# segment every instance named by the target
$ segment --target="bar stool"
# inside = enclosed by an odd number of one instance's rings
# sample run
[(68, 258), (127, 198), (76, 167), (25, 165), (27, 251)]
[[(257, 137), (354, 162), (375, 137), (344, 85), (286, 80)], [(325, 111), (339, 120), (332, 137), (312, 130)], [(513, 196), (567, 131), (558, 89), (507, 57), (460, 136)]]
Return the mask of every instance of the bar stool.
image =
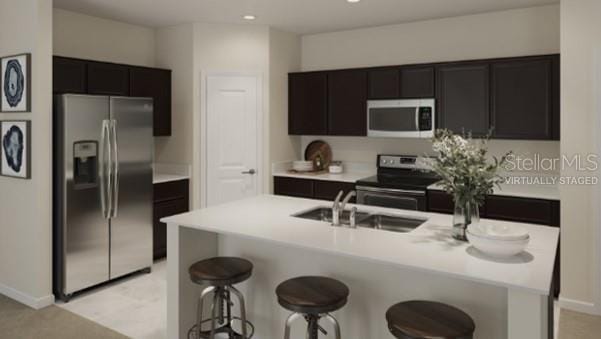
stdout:
[[(250, 339), (254, 334), (254, 325), (246, 319), (245, 301), (242, 293), (232, 285), (247, 280), (252, 274), (253, 265), (250, 261), (235, 257), (215, 257), (194, 263), (189, 269), (190, 278), (194, 283), (210, 285), (202, 291), (198, 301), (197, 322), (188, 332), (188, 338), (205, 338), (214, 339), (217, 333), (227, 333), (230, 339)], [(203, 320), (203, 308), (204, 300), (210, 293), (214, 293), (211, 305), (211, 317)], [(239, 301), (240, 317), (233, 317), (231, 308), (233, 304), (231, 300), (231, 292), (235, 295)], [(242, 334), (235, 331), (232, 326), (233, 320), (240, 320)], [(209, 330), (202, 332), (202, 323), (210, 322), (211, 326)], [(247, 326), (250, 327), (250, 335), (248, 334)]]
[(319, 324), (319, 320), (322, 318), (328, 319), (334, 326), (335, 334), (336, 339), (340, 339), (340, 328), (336, 319), (329, 313), (337, 310), (341, 308), (346, 304), (349, 293), (348, 287), (340, 281), (331, 278), (316, 276), (304, 276), (287, 280), (283, 282), (277, 287), (276, 292), (279, 304), (286, 309), (294, 312), (287, 319), (285, 327), (285, 334), (284, 339), (289, 339), (291, 326), (296, 318), (304, 317), (307, 322), (307, 339), (318, 339), (318, 330), (327, 335), (327, 333)]
[(413, 300), (396, 304), (389, 308), (386, 313), (386, 318), (389, 330), (396, 338), (403, 339), (433, 338), (452, 339), (471, 339), (475, 330), (475, 325), (473, 319), (467, 314), (461, 310), (452, 306), (438, 302)]

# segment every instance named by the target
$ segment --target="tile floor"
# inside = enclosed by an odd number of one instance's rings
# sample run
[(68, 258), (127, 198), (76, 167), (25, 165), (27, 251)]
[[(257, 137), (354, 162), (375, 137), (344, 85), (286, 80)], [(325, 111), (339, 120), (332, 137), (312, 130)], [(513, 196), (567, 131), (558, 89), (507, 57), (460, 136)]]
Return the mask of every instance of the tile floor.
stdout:
[(166, 339), (166, 260), (154, 263), (151, 274), (139, 274), (73, 298), (69, 303), (59, 303), (58, 306), (132, 338), (141, 339)]

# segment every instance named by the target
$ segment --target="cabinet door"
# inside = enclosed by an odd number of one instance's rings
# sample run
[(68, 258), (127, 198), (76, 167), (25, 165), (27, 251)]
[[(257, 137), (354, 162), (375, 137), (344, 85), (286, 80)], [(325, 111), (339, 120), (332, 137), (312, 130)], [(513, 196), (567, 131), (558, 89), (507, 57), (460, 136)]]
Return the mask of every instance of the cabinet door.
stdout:
[(293, 73), (289, 74), (289, 135), (327, 135), (327, 74), (323, 72), (312, 72), (310, 73)]
[[(333, 201), (341, 189), (345, 195), (349, 192), (355, 190), (355, 184), (353, 183), (330, 181), (314, 180), (314, 198)], [(356, 203), (356, 197), (353, 197), (349, 202)]]
[(400, 73), (398, 67), (388, 67), (384, 68), (372, 69), (368, 71), (368, 99), (394, 99), (399, 98), (400, 92)]
[(154, 100), (154, 136), (171, 136), (171, 71), (169, 70), (134, 67), (130, 69), (130, 95), (137, 97), (152, 97)]
[[(432, 190), (428, 190), (427, 194), (428, 196), (428, 206), (427, 210), (431, 212), (436, 212), (440, 213), (453, 214), (454, 212), (454, 203), (452, 195), (449, 194), (444, 191)], [(486, 203), (479, 207), (479, 213), (480, 217), (485, 217), (486, 213)]]
[(486, 213), (488, 218), (530, 223), (554, 226), (559, 226), (558, 213), (558, 205), (557, 201), (500, 196), (487, 196), (486, 203), (487, 208)]
[(86, 93), (86, 61), (55, 56), (53, 59), (53, 93), (57, 94), (68, 93), (73, 93), (82, 94)]
[(532, 139), (553, 139), (554, 105), (553, 95), (555, 92), (554, 87), (559, 85), (554, 83), (553, 70), (553, 60), (549, 57), (541, 58), (523, 58), (491, 63), (492, 85), (491, 92), (492, 108), (491, 115), (495, 138)]
[(438, 127), (448, 129), (456, 133), (470, 132), (475, 136), (483, 136), (487, 134), (489, 129), (489, 67), (487, 63), (475, 63), (469, 62), (438, 66), (436, 75), (438, 103)]
[(287, 177), (274, 177), (274, 194), (279, 195), (308, 198), (314, 198), (314, 191), (313, 180), (293, 178)]
[(367, 135), (367, 115), (366, 111), (367, 91), (367, 72), (364, 70), (344, 70), (330, 72), (328, 76), (328, 135), (353, 136), (363, 136)]
[(109, 63), (95, 62), (88, 62), (87, 67), (87, 88), (89, 94), (106, 95), (125, 96), (129, 96), (129, 67), (127, 66)]
[(409, 66), (400, 68), (400, 98), (434, 98), (435, 94), (434, 71), (434, 66)]
[(155, 260), (166, 256), (167, 244), (166, 224), (159, 222), (162, 218), (186, 212), (189, 210), (188, 205), (188, 199), (177, 199), (173, 200), (160, 202), (154, 204), (153, 217), (153, 255)]

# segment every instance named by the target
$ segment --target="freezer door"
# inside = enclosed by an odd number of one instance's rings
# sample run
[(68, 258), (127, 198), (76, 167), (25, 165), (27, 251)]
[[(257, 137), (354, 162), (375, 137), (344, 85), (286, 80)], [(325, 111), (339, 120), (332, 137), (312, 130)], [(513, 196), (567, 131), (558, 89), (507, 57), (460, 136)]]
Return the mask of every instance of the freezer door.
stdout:
[(146, 98), (134, 98), (112, 97), (110, 102), (111, 114), (114, 124), (114, 134), (116, 147), (115, 157), (118, 162), (118, 179), (112, 193), (111, 244), (111, 267), (110, 271), (111, 279), (148, 267), (152, 266), (152, 223), (153, 189), (152, 185), (153, 139), (153, 100)]
[(57, 204), (63, 217), (59, 220), (63, 246), (61, 256), (63, 271), (54, 274), (62, 274), (63, 287), (61, 292), (68, 294), (100, 283), (109, 279), (109, 222), (103, 214), (101, 189), (104, 181), (100, 176), (103, 170), (103, 155), (107, 155), (107, 148), (102, 137), (103, 122), (109, 119), (109, 97), (74, 95), (58, 96), (56, 122), (60, 152), (57, 184), (60, 185), (61, 201)]

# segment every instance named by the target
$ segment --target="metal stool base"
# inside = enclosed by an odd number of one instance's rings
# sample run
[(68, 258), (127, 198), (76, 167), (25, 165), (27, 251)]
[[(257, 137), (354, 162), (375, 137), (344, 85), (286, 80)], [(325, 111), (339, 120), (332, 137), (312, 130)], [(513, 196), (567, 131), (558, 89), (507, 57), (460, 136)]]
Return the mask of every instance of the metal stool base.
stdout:
[[(228, 339), (245, 339), (241, 333), (235, 331), (231, 325), (232, 324), (225, 324), (213, 330), (215, 335), (219, 334), (224, 333), (228, 334)], [(197, 325), (195, 324), (188, 332), (188, 339), (209, 339), (211, 334), (211, 330), (201, 331), (200, 333), (200, 337), (197, 337)], [(250, 326), (250, 333), (248, 337), (249, 339), (253, 337), (255, 330), (254, 325), (250, 321), (246, 321), (247, 330)], [(238, 317), (232, 317), (232, 320), (242, 320)], [(207, 319), (202, 322), (207, 323), (213, 319)]]
[[(255, 329), (253, 324), (246, 319), (246, 313), (244, 297), (241, 292), (231, 285), (223, 286), (209, 286), (202, 291), (198, 301), (197, 318), (197, 322), (188, 332), (188, 339), (214, 339), (216, 334), (227, 333), (229, 339), (249, 339), (253, 337)], [(204, 299), (212, 292), (213, 298), (211, 305), (211, 316), (207, 319), (203, 319), (203, 310)], [(230, 297), (232, 293), (237, 297), (239, 304), (241, 318), (232, 316), (231, 308), (233, 304)], [(232, 326), (234, 320), (238, 320), (242, 323), (241, 328), (242, 334), (235, 331)], [(202, 331), (202, 324), (211, 323), (210, 330)]]
[(285, 330), (284, 339), (290, 339), (290, 332), (292, 323), (297, 319), (303, 316), (307, 323), (306, 339), (318, 339), (319, 335), (321, 331), (324, 335), (328, 335), (325, 329), (319, 325), (319, 320), (323, 318), (329, 320), (332, 324), (334, 328), (335, 334), (335, 339), (341, 339), (340, 327), (336, 319), (332, 315), (328, 313), (322, 314), (312, 314), (292, 313), (288, 318), (286, 322)]

